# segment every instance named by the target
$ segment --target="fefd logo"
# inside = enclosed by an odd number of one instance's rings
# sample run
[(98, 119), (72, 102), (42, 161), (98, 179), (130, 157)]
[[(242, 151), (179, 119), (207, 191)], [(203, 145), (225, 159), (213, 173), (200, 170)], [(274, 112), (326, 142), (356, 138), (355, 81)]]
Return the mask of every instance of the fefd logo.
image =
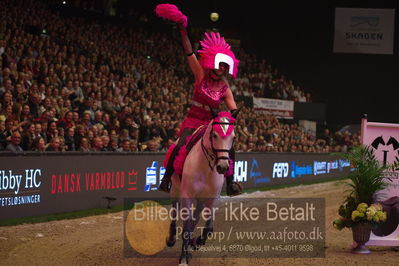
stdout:
[(272, 178), (284, 178), (288, 177), (289, 169), (289, 164), (286, 162), (276, 162), (278, 163), (274, 163), (273, 167), (273, 171)]
[(165, 168), (161, 166), (159, 170), (159, 178), (157, 178), (158, 176), (158, 167), (159, 163), (157, 161), (153, 161), (151, 165), (151, 166), (146, 168), (146, 183), (144, 189), (145, 192), (157, 190), (158, 186), (158, 185), (162, 179), (166, 169)]

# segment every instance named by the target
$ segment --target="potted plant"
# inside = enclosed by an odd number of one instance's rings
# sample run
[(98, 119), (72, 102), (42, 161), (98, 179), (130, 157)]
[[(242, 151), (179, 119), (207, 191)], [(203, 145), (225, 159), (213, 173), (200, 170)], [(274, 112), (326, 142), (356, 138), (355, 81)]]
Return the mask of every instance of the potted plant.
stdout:
[(371, 231), (373, 226), (377, 226), (380, 222), (384, 222), (387, 218), (387, 213), (383, 210), (382, 205), (378, 203), (382, 195), (380, 191), (386, 188), (387, 184), (384, 180), (384, 171), (393, 167), (397, 167), (396, 163), (393, 165), (383, 165), (375, 156), (372, 148), (365, 145), (354, 146), (348, 153), (334, 153), (334, 155), (338, 155), (351, 161), (351, 170), (348, 176), (350, 182), (346, 183), (349, 187), (348, 194), (343, 202), (340, 206), (338, 212), (340, 218), (333, 221), (333, 226), (340, 231), (344, 228), (352, 228), (353, 239), (356, 244), (352, 252), (365, 254), (371, 252), (363, 245), (369, 240)]

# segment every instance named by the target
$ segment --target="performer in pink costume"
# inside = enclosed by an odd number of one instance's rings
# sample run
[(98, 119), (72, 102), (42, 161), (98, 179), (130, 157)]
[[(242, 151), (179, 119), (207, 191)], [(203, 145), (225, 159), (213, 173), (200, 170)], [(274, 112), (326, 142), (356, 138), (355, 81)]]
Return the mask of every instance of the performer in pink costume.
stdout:
[[(178, 10), (176, 6), (168, 4), (159, 4), (155, 11), (158, 16), (177, 22), (179, 26), (183, 47), (188, 59), (188, 63), (195, 77), (194, 92), (191, 106), (186, 118), (180, 126), (179, 139), (176, 145), (168, 152), (169, 156), (165, 173), (159, 188), (162, 191), (169, 192), (171, 183), (171, 177), (174, 171), (174, 162), (179, 153), (180, 148), (186, 144), (187, 140), (197, 128), (203, 125), (207, 125), (213, 118), (211, 109), (218, 109), (220, 104), (224, 102), (229, 110), (233, 113), (237, 108), (232, 92), (229, 87), (226, 75), (230, 74), (235, 78), (237, 74), (239, 61), (236, 58), (230, 47), (218, 33), (205, 33), (205, 38), (200, 42), (202, 49), (198, 51), (200, 57), (199, 61), (194, 53), (186, 30), (187, 22), (187, 18)], [(233, 168), (226, 177), (226, 190), (228, 195), (233, 196), (241, 193), (242, 188), (239, 184), (233, 181)], [(234, 151), (232, 150), (230, 154), (230, 158), (234, 159)]]

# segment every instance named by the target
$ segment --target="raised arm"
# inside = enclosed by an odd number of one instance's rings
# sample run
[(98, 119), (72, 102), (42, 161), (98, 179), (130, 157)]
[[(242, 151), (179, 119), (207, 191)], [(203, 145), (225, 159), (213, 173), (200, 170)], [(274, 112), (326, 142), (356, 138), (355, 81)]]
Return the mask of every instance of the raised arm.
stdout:
[(188, 63), (194, 75), (196, 84), (197, 83), (199, 82), (203, 79), (204, 75), (204, 71), (197, 58), (193, 51), (191, 43), (188, 37), (187, 30), (182, 24), (179, 24), (180, 29), (180, 33), (182, 41), (183, 48), (185, 53), (187, 56)]
[(204, 74), (204, 70), (199, 63), (196, 56), (193, 52), (192, 46), (190, 41), (188, 37), (187, 31), (188, 19), (175, 5), (171, 4), (160, 4), (155, 7), (155, 12), (159, 17), (175, 22), (179, 25), (181, 38), (182, 38), (182, 42), (185, 54), (186, 54), (188, 59), (188, 63), (195, 77), (195, 83), (199, 82), (203, 78)]

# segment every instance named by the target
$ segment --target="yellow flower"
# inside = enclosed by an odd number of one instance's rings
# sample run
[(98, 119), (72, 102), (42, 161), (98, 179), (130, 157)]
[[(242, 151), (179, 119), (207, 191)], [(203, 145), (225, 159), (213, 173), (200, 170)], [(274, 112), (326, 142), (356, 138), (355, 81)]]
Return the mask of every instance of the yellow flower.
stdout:
[(387, 216), (386, 212), (381, 211), (377, 211), (376, 215), (380, 218), (378, 219), (383, 222), (386, 221), (387, 217)]
[(375, 211), (382, 211), (383, 209), (382, 205), (379, 203), (372, 203), (370, 207), (372, 206), (373, 207), (377, 210)]
[(373, 217), (373, 221), (377, 223), (380, 221), (379, 216), (378, 215), (374, 215)]
[(365, 203), (360, 203), (357, 207), (357, 211), (359, 211), (361, 213), (365, 213), (367, 209), (368, 205)]
[(369, 213), (367, 213), (367, 220), (370, 221), (373, 219), (373, 215), (372, 215)]
[(354, 212), (353, 210), (351, 217), (353, 222), (354, 221), (355, 221), (358, 216), (360, 215), (359, 211), (355, 210)]
[(369, 215), (374, 216), (377, 211), (375, 207), (373, 206), (369, 206), (371, 207), (367, 208), (366, 213), (367, 215), (371, 214)]

